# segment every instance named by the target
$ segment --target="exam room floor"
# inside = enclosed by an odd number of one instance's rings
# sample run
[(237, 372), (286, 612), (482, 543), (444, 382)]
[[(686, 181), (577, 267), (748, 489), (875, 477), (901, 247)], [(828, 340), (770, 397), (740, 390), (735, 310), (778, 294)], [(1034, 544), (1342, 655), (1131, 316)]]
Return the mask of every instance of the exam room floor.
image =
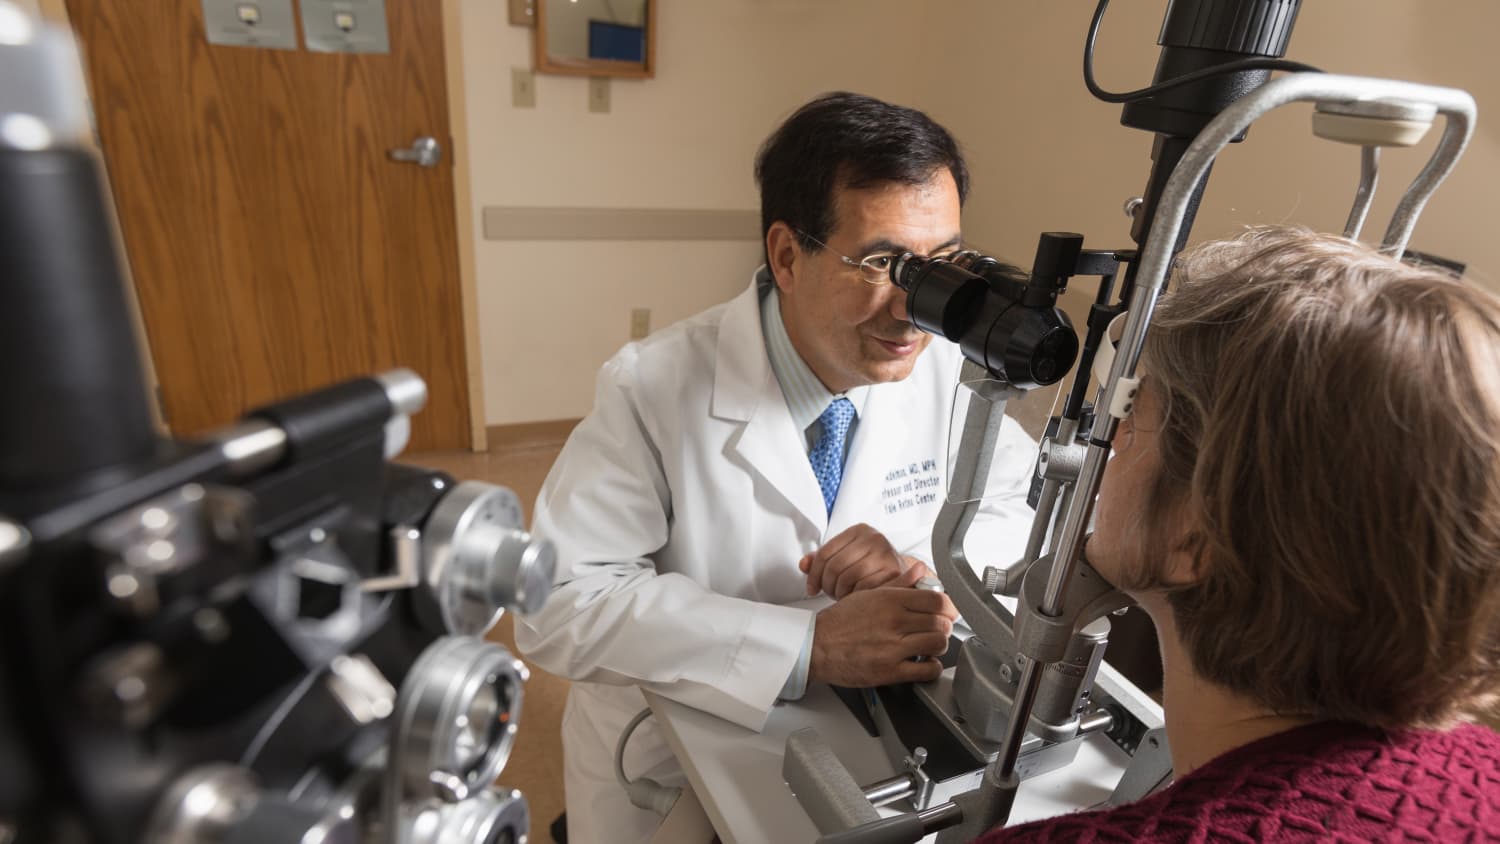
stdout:
[[(533, 843), (550, 841), (546, 828), (564, 809), (563, 766), (560, 726), (568, 683), (527, 661), (531, 676), (525, 687), (519, 733), (508, 763), (499, 780), (503, 786), (521, 790), (529, 803)], [(571, 427), (572, 423), (545, 423), (492, 432), (489, 452), (426, 452), (404, 455), (402, 461), (443, 471), (461, 480), (480, 480), (508, 487), (517, 494), (525, 506), (528, 525), (536, 496)], [(488, 636), (516, 654), (512, 617), (508, 613)]]

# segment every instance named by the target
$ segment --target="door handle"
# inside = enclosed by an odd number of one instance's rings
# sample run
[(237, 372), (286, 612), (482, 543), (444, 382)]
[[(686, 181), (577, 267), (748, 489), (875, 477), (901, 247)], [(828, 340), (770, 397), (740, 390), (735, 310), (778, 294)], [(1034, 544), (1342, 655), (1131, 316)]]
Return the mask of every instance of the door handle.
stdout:
[(410, 147), (389, 150), (389, 155), (392, 160), (403, 162), (411, 162), (423, 167), (435, 167), (441, 159), (442, 148), (434, 137), (424, 136), (414, 140)]

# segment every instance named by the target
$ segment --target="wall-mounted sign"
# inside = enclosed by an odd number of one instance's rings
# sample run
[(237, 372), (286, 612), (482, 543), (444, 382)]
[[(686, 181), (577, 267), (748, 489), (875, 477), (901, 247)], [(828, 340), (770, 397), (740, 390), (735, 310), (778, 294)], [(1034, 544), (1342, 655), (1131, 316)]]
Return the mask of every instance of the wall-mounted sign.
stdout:
[(286, 50), (297, 50), (295, 22), (291, 0), (202, 0), (207, 40), (212, 44)]
[(389, 46), (385, 4), (384, 0), (301, 0), (300, 7), (307, 49), (314, 52), (389, 53)]

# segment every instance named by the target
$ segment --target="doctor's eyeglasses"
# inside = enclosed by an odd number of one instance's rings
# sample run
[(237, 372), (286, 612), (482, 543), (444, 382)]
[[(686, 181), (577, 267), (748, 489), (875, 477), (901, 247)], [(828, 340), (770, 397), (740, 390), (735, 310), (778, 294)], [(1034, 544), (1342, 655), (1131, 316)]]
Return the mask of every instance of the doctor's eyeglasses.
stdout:
[[(877, 286), (891, 283), (890, 270), (902, 253), (893, 251), (884, 251), (873, 253), (857, 260), (839, 253), (820, 240), (800, 230), (794, 230), (798, 234), (838, 257), (843, 265), (859, 270), (859, 277), (866, 283)], [(963, 246), (956, 246), (935, 255), (925, 257), (942, 260), (949, 260), (963, 251)]]

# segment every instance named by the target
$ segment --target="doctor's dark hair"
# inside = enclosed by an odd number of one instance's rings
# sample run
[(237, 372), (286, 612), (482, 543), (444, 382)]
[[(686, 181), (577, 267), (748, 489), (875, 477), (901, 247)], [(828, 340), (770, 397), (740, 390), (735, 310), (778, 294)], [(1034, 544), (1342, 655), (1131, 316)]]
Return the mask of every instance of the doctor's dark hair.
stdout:
[[(1166, 591), (1181, 641), (1198, 675), (1281, 714), (1350, 721), (1383, 728), (1442, 727), (1480, 715), (1500, 697), (1500, 299), (1437, 269), (1407, 265), (1354, 241), (1292, 228), (1267, 228), (1183, 254), (1173, 271), (1178, 290), (1162, 298), (1148, 333), (1141, 368), (1164, 409), (1157, 436), (1161, 463), (1142, 512), (1180, 516), (1147, 523), (1140, 570), (1124, 573), (1123, 588)], [(1186, 587), (1167, 583), (1160, 562), (1173, 545), (1195, 556), (1198, 579)]]
[(826, 242), (838, 222), (834, 219), (834, 193), (839, 187), (866, 188), (889, 183), (920, 185), (932, 179), (937, 171), (946, 168), (954, 179), (961, 205), (968, 195), (969, 173), (956, 141), (949, 132), (922, 112), (855, 93), (835, 92), (822, 95), (798, 109), (764, 142), (756, 158), (755, 173), (761, 196), (762, 247), (772, 225), (780, 220), (793, 229), (803, 250), (811, 252), (822, 248), (811, 239)]

